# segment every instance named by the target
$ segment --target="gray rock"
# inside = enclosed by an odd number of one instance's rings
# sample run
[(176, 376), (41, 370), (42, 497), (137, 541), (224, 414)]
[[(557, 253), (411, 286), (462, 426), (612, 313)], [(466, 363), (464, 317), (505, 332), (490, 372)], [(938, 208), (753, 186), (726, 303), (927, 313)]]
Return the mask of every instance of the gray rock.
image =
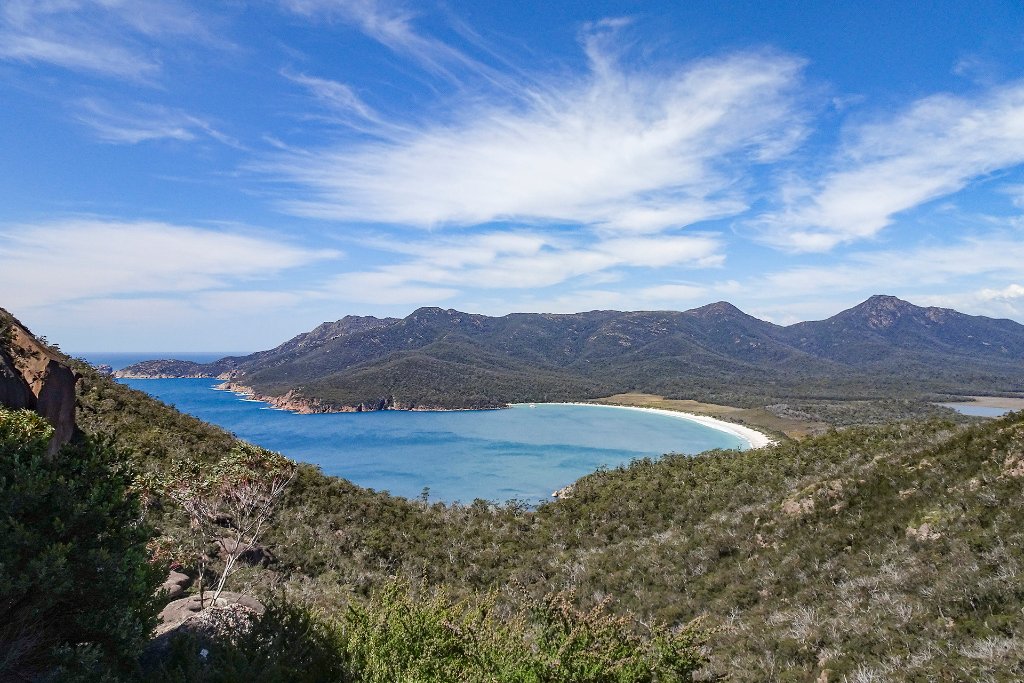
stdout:
[(166, 591), (168, 599), (173, 600), (180, 598), (184, 595), (186, 589), (191, 585), (192, 581), (191, 577), (183, 573), (172, 570), (159, 590)]
[(158, 637), (180, 628), (202, 611), (213, 610), (221, 610), (236, 605), (248, 610), (255, 615), (262, 615), (265, 610), (265, 606), (253, 597), (239, 593), (226, 591), (222, 592), (216, 602), (211, 601), (214, 593), (207, 591), (201, 608), (199, 595), (193, 595), (175, 600), (166, 605), (159, 615), (160, 621), (154, 633)]
[(224, 591), (213, 605), (211, 591), (206, 594), (202, 609), (198, 594), (175, 600), (168, 604), (160, 614), (161, 622), (154, 631), (154, 636), (143, 652), (140, 661), (144, 670), (156, 670), (168, 655), (171, 643), (178, 635), (195, 637), (197, 659), (203, 660), (217, 645), (246, 631), (251, 627), (253, 620), (265, 612), (265, 606), (253, 597), (238, 593)]

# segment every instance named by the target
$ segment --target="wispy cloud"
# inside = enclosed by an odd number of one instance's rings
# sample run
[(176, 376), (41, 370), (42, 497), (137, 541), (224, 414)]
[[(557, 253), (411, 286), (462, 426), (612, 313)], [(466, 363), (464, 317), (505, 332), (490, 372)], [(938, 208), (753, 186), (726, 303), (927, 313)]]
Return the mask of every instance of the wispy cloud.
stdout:
[(959, 278), (976, 278), (981, 276), (1014, 277), (1020, 274), (1020, 264), (1024, 262), (1024, 242), (1007, 233), (959, 240), (950, 244), (895, 250), (887, 250), (855, 253), (842, 260), (827, 266), (793, 268), (769, 274), (754, 288), (763, 292), (765, 296), (790, 296), (807, 292), (878, 291), (898, 287), (904, 290), (925, 288), (952, 282)]
[(569, 82), (552, 80), (540, 88), (524, 87), (522, 99), (464, 103), (454, 122), (419, 126), (361, 146), (312, 150), (300, 155), (278, 157), (264, 169), (305, 189), (306, 199), (284, 203), (284, 209), (296, 214), (323, 218), (424, 226), (481, 224), (497, 220), (582, 223), (613, 232), (653, 232), (739, 212), (747, 206), (740, 178), (751, 166), (780, 156), (799, 139), (803, 121), (795, 93), (803, 63), (778, 54), (742, 54), (700, 61), (668, 73), (629, 70), (618, 63), (601, 41), (585, 44), (591, 59), (591, 72)]
[(241, 287), (273, 277), (284, 271), (339, 256), (338, 252), (303, 248), (275, 239), (249, 236), (195, 227), (153, 222), (120, 222), (87, 218), (41, 224), (13, 225), (0, 228), (0, 291), (5, 292), (5, 303), (16, 310), (41, 307), (66, 301), (102, 297), (137, 297), (157, 294), (166, 295)]
[(859, 126), (850, 132), (848, 143), (834, 161), (832, 170), (819, 180), (790, 185), (782, 190), (789, 199), (781, 210), (762, 219), (769, 242), (796, 251), (826, 251), (840, 244), (873, 237), (891, 223), (895, 215), (924, 203), (956, 192), (988, 174), (1024, 163), (1024, 83), (1018, 82), (990, 89), (980, 96), (972, 98), (938, 94), (919, 100), (903, 112), (887, 120)]
[(135, 104), (128, 110), (117, 108), (105, 101), (93, 98), (76, 101), (73, 106), (75, 119), (90, 127), (99, 138), (106, 142), (122, 144), (136, 144), (141, 142), (164, 139), (184, 141), (193, 141), (201, 137), (207, 137), (233, 147), (241, 147), (238, 141), (222, 133), (206, 121), (181, 110), (150, 104)]
[(340, 124), (359, 130), (371, 132), (391, 129), (390, 125), (348, 85), (334, 80), (316, 77), (286, 69), (281, 72), (284, 77), (305, 89), (312, 97), (329, 115), (315, 118), (324, 118), (332, 123)]
[(336, 110), (346, 112), (352, 112), (368, 120), (377, 120), (379, 116), (348, 85), (333, 80), (314, 77), (299, 73), (295, 73), (285, 70), (282, 74), (290, 80), (308, 89), (313, 96), (327, 107)]
[(108, 75), (140, 80), (159, 72), (159, 64), (134, 53), (130, 50), (116, 45), (102, 44), (75, 45), (68, 39), (50, 35), (31, 35), (5, 31), (0, 33), (0, 57), (10, 60), (47, 63), (75, 70), (91, 71)]
[(205, 25), (193, 10), (172, 1), (142, 0), (63, 0), (59, 2), (40, 2), (36, 0), (6, 0), (0, 7), (0, 59), (36, 64), (47, 64), (72, 70), (140, 81), (151, 80), (161, 69), (161, 62), (150, 47), (152, 42), (185, 36), (192, 41), (212, 41)]
[(496, 71), (448, 43), (417, 30), (414, 24), (416, 13), (397, 2), (390, 2), (386, 0), (280, 0), (282, 6), (294, 13), (313, 19), (327, 18), (343, 21), (354, 26), (366, 35), (394, 52), (409, 57), (421, 67), (432, 73), (458, 82), (460, 73), (467, 70), (495, 81), (504, 81), (504, 77)]
[(947, 243), (853, 252), (824, 265), (785, 268), (745, 278), (728, 290), (716, 285), (708, 289), (732, 298), (743, 309), (765, 319), (782, 324), (827, 317), (874, 294), (893, 294), (920, 305), (932, 305), (955, 308), (968, 313), (1024, 319), (1024, 298), (1017, 298), (1021, 270), (1019, 264), (1024, 261), (1024, 243), (1011, 231), (998, 231), (960, 239)]
[(377, 301), (379, 296), (389, 303), (419, 303), (429, 296), (445, 299), (457, 295), (489, 291), (539, 289), (581, 279), (585, 285), (607, 278), (602, 276), (617, 269), (706, 268), (720, 265), (723, 259), (721, 242), (715, 236), (699, 234), (670, 236), (615, 238), (582, 245), (573, 240), (534, 233), (490, 233), (462, 239), (435, 239), (428, 242), (408, 242), (393, 248), (414, 257), (403, 262), (385, 265), (369, 270), (338, 275), (326, 284), (326, 291), (350, 301)]

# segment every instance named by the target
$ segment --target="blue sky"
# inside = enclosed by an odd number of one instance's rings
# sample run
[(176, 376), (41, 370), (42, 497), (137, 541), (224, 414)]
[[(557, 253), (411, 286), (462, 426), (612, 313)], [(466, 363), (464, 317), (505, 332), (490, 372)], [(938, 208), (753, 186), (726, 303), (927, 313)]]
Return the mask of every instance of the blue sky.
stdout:
[(826, 317), (875, 293), (1024, 322), (1024, 5), (1018, 0), (963, 2), (774, 2), (406, 3), (383, 0), (224, 0), (5, 0), (0, 12), (0, 304), (67, 350), (259, 350), (345, 314), (402, 315), (432, 304), (488, 314), (689, 308), (722, 299), (778, 324)]

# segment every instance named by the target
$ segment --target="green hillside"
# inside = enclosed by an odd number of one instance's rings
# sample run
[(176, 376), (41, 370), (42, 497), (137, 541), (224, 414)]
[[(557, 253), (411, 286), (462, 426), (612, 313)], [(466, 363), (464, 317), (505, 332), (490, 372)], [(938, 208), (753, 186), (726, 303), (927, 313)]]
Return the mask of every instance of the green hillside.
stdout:
[[(757, 450), (709, 452), (695, 457), (667, 456), (589, 475), (578, 482), (571, 497), (536, 508), (479, 501), (463, 506), (394, 498), (301, 466), (264, 541), (274, 560), (233, 574), (229, 588), (250, 590), (274, 606), (253, 635), (219, 644), (215, 663), (196, 670), (186, 651), (150, 680), (258, 680), (261, 670), (271, 680), (451, 680), (455, 670), (467, 671), (465, 680), (687, 680), (694, 665), (699, 681), (720, 677), (731, 681), (1020, 680), (1024, 671), (1024, 412), (989, 421), (906, 421), (833, 430), (822, 436)], [(230, 434), (187, 417), (78, 363), (78, 423), (91, 438), (110, 435), (108, 451), (130, 459), (136, 471), (160, 474), (175, 460), (214, 461), (233, 446)], [(166, 540), (188, 535), (186, 519), (167, 499), (147, 498), (146, 518)]]
[[(1024, 413), (971, 426), (937, 421), (844, 429), (798, 443), (745, 452), (714, 452), (695, 457), (670, 456), (584, 477), (572, 497), (531, 510), (480, 501), (465, 507), (393, 498), (302, 467), (268, 540), (279, 561), (267, 570), (251, 570), (245, 579), (265, 589), (284, 586), (288, 595), (331, 613), (397, 575), (471, 599), (487, 589), (520, 586), (535, 598), (555, 589), (571, 588), (579, 606), (587, 609), (610, 597), (613, 610), (681, 626), (700, 616), (711, 630), (705, 676), (722, 675), (737, 681), (812, 680), (829, 671), (827, 680), (905, 680), (1019, 680), (1024, 642), (1024, 576)], [(166, 426), (149, 430), (153, 462), (162, 458), (159, 443), (204, 442), (207, 430), (122, 387), (94, 378), (115, 404), (150, 413)], [(86, 393), (82, 411), (92, 411), (96, 427), (105, 419), (121, 420), (122, 438), (135, 439), (121, 409), (106, 415)]]

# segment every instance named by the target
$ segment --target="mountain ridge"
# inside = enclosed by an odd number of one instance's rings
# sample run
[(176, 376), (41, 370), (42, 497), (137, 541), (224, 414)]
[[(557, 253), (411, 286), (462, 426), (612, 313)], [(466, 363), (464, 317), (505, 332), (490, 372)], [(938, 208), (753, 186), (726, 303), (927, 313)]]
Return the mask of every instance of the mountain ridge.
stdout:
[(876, 295), (827, 319), (781, 326), (755, 318), (724, 300), (685, 311), (594, 311), (564, 314), (516, 313), (495, 317), (424, 306), (402, 319), (350, 316), (324, 323), (267, 351), (200, 364), (168, 360), (138, 363), (116, 373), (122, 377), (206, 376), (229, 380), (233, 386), (288, 408), (315, 412), (339, 410), (493, 408), (519, 401), (579, 400), (632, 391), (734, 403), (742, 395), (755, 402), (792, 397), (887, 397), (892, 395), (1015, 392), (1024, 388), (1024, 326), (1010, 320), (967, 315), (948, 308), (920, 307), (889, 295)]

